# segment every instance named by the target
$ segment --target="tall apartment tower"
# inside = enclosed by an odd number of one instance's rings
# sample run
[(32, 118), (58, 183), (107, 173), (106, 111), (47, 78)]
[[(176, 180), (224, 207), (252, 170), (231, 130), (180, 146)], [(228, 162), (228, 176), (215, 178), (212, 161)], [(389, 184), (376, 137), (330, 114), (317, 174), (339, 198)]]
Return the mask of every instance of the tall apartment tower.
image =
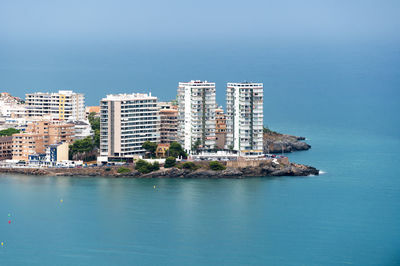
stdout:
[(227, 83), (226, 99), (227, 125), (226, 148), (237, 150), (246, 155), (258, 155), (263, 153), (263, 83), (242, 82), (242, 83)]
[(215, 126), (216, 128), (215, 120), (216, 98), (215, 83), (205, 81), (193, 80), (189, 82), (180, 82), (178, 89), (178, 137), (181, 144), (186, 151), (191, 151), (194, 144), (199, 140), (201, 144), (201, 148), (206, 149), (214, 149), (216, 144)]
[(136, 156), (143, 155), (146, 151), (142, 148), (142, 144), (147, 141), (158, 143), (160, 138), (159, 131), (159, 119), (157, 101), (157, 97), (151, 96), (151, 94), (133, 93), (135, 94), (128, 94), (108, 95), (100, 101), (100, 154), (102, 157), (115, 158), (124, 158), (128, 159)]
[(61, 90), (57, 93), (46, 93), (38, 92), (34, 93), (26, 94), (26, 115), (29, 117), (39, 117), (48, 116), (53, 119), (64, 120), (71, 120), (80, 121), (85, 119), (85, 99), (84, 94), (78, 93), (68, 90)]

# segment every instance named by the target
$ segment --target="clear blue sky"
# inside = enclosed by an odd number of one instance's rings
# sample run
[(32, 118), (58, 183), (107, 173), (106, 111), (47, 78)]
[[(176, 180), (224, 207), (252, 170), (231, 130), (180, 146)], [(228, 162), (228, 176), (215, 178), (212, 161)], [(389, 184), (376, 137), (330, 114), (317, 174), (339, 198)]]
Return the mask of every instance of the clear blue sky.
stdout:
[(70, 0), (66, 1), (52, 0), (1, 0), (0, 5), (0, 35), (2, 40), (18, 41), (61, 40), (78, 41), (82, 39), (106, 40), (111, 39), (140, 40), (156, 40), (165, 39), (169, 40), (206, 38), (219, 39), (233, 38), (232, 41), (238, 41), (242, 38), (251, 37), (263, 40), (274, 38), (319, 38), (338, 39), (383, 38), (399, 34), (400, 22), (399, 16), (400, 8), (400, 1), (365, 0), (331, 1), (310, 0), (300, 1), (287, 0), (271, 1), (264, 0), (226, 1), (204, 0), (200, 1), (186, 0), (153, 0), (139, 1), (117, 0)]

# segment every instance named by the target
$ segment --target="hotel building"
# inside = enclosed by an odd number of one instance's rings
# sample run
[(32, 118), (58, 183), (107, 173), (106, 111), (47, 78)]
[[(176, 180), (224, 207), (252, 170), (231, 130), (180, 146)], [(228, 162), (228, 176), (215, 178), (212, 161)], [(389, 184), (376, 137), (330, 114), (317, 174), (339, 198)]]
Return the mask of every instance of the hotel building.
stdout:
[(83, 94), (78, 93), (68, 90), (61, 90), (57, 93), (45, 93), (39, 92), (28, 94), (26, 94), (26, 113), (28, 117), (39, 117), (48, 116), (53, 119), (62, 120), (85, 120), (85, 98)]
[(226, 104), (227, 118), (226, 123), (227, 129), (226, 144), (226, 148), (237, 150), (246, 155), (258, 155), (263, 153), (263, 83), (257, 83), (244, 82), (240, 83), (227, 83), (226, 100)]
[(109, 158), (132, 158), (144, 154), (145, 150), (142, 148), (142, 144), (147, 141), (158, 143), (160, 138), (159, 131), (159, 119), (157, 102), (157, 98), (149, 94), (136, 93), (132, 94), (125, 94), (109, 95), (101, 100), (100, 105), (100, 156)]
[(215, 83), (205, 81), (193, 80), (189, 82), (180, 82), (178, 89), (178, 135), (179, 141), (183, 147), (187, 152), (191, 151), (194, 144), (198, 141), (201, 143), (200, 148), (207, 149), (214, 149), (216, 144), (215, 127), (216, 127), (215, 120), (216, 98)]

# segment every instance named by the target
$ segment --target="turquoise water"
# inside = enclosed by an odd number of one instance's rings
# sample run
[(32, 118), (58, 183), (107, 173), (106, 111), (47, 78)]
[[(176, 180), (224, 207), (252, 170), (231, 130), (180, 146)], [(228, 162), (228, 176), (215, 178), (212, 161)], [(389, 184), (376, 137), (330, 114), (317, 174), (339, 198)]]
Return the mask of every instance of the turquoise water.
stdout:
[[(400, 86), (400, 45), (377, 45), (364, 46), (272, 46), (249, 49), (232, 48), (209, 50), (159, 49), (155, 57), (151, 55), (152, 47), (142, 56), (131, 50), (113, 51), (115, 59), (100, 46), (81, 57), (74, 49), (36, 53), (30, 58), (18, 53), (2, 54), (2, 71), (0, 76), (6, 85), (18, 79), (15, 94), (22, 94), (27, 83), (52, 87), (62, 84), (72, 87), (79, 87), (89, 95), (96, 87), (99, 97), (116, 87), (126, 88), (150, 85), (154, 88), (153, 93), (165, 99), (173, 97), (177, 81), (200, 77), (217, 81), (219, 102), (223, 104), (223, 82), (247, 79), (265, 82), (265, 123), (275, 130), (307, 137), (312, 150), (290, 154), (291, 161), (313, 165), (325, 173), (314, 177), (254, 178), (243, 180), (114, 179), (100, 178), (35, 177), (2, 175), (0, 179), (0, 240), (5, 244), (0, 249), (0, 265), (156, 265), (161, 264), (198, 265), (202, 264), (219, 265), (400, 265), (400, 173), (398, 153), (400, 146), (399, 90)], [(203, 59), (200, 63), (184, 60), (193, 56)], [(45, 56), (54, 53), (57, 60)], [(16, 69), (22, 69), (17, 79)], [(25, 61), (17, 60), (18, 56), (23, 57)], [(98, 100), (89, 100), (94, 105)]]
[(292, 160), (317, 166), (327, 173), (313, 177), (254, 178), (243, 180), (227, 180), (127, 179), (5, 176), (0, 177), (0, 240), (5, 244), (0, 250), (0, 265), (151, 265), (155, 264), (268, 265), (395, 265), (399, 263), (400, 233), (399, 229), (400, 207), (399, 161), (396, 156), (400, 144), (398, 138), (381, 138), (350, 131), (320, 130), (305, 127), (304, 132), (313, 146), (312, 150), (291, 155)]

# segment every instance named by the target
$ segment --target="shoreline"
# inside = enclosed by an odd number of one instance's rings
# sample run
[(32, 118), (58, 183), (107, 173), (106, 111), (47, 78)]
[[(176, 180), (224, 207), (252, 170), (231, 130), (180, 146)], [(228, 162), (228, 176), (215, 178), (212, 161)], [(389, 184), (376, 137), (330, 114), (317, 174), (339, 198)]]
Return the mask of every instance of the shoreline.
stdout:
[(79, 168), (0, 168), (0, 173), (21, 174), (29, 176), (58, 176), (81, 177), (85, 177), (136, 178), (167, 178), (196, 179), (237, 178), (241, 179), (253, 177), (268, 177), (291, 176), (314, 176), (319, 175), (319, 170), (314, 167), (310, 166), (287, 162), (287, 163), (281, 161), (277, 163), (271, 160), (265, 160), (256, 164), (252, 163), (242, 167), (228, 167), (224, 170), (217, 171), (208, 169), (204, 167), (196, 170), (180, 169), (178, 167), (164, 168), (163, 167), (159, 170), (144, 174), (140, 173), (131, 166), (126, 167), (131, 172), (123, 173), (118, 173), (119, 166), (110, 166)]

